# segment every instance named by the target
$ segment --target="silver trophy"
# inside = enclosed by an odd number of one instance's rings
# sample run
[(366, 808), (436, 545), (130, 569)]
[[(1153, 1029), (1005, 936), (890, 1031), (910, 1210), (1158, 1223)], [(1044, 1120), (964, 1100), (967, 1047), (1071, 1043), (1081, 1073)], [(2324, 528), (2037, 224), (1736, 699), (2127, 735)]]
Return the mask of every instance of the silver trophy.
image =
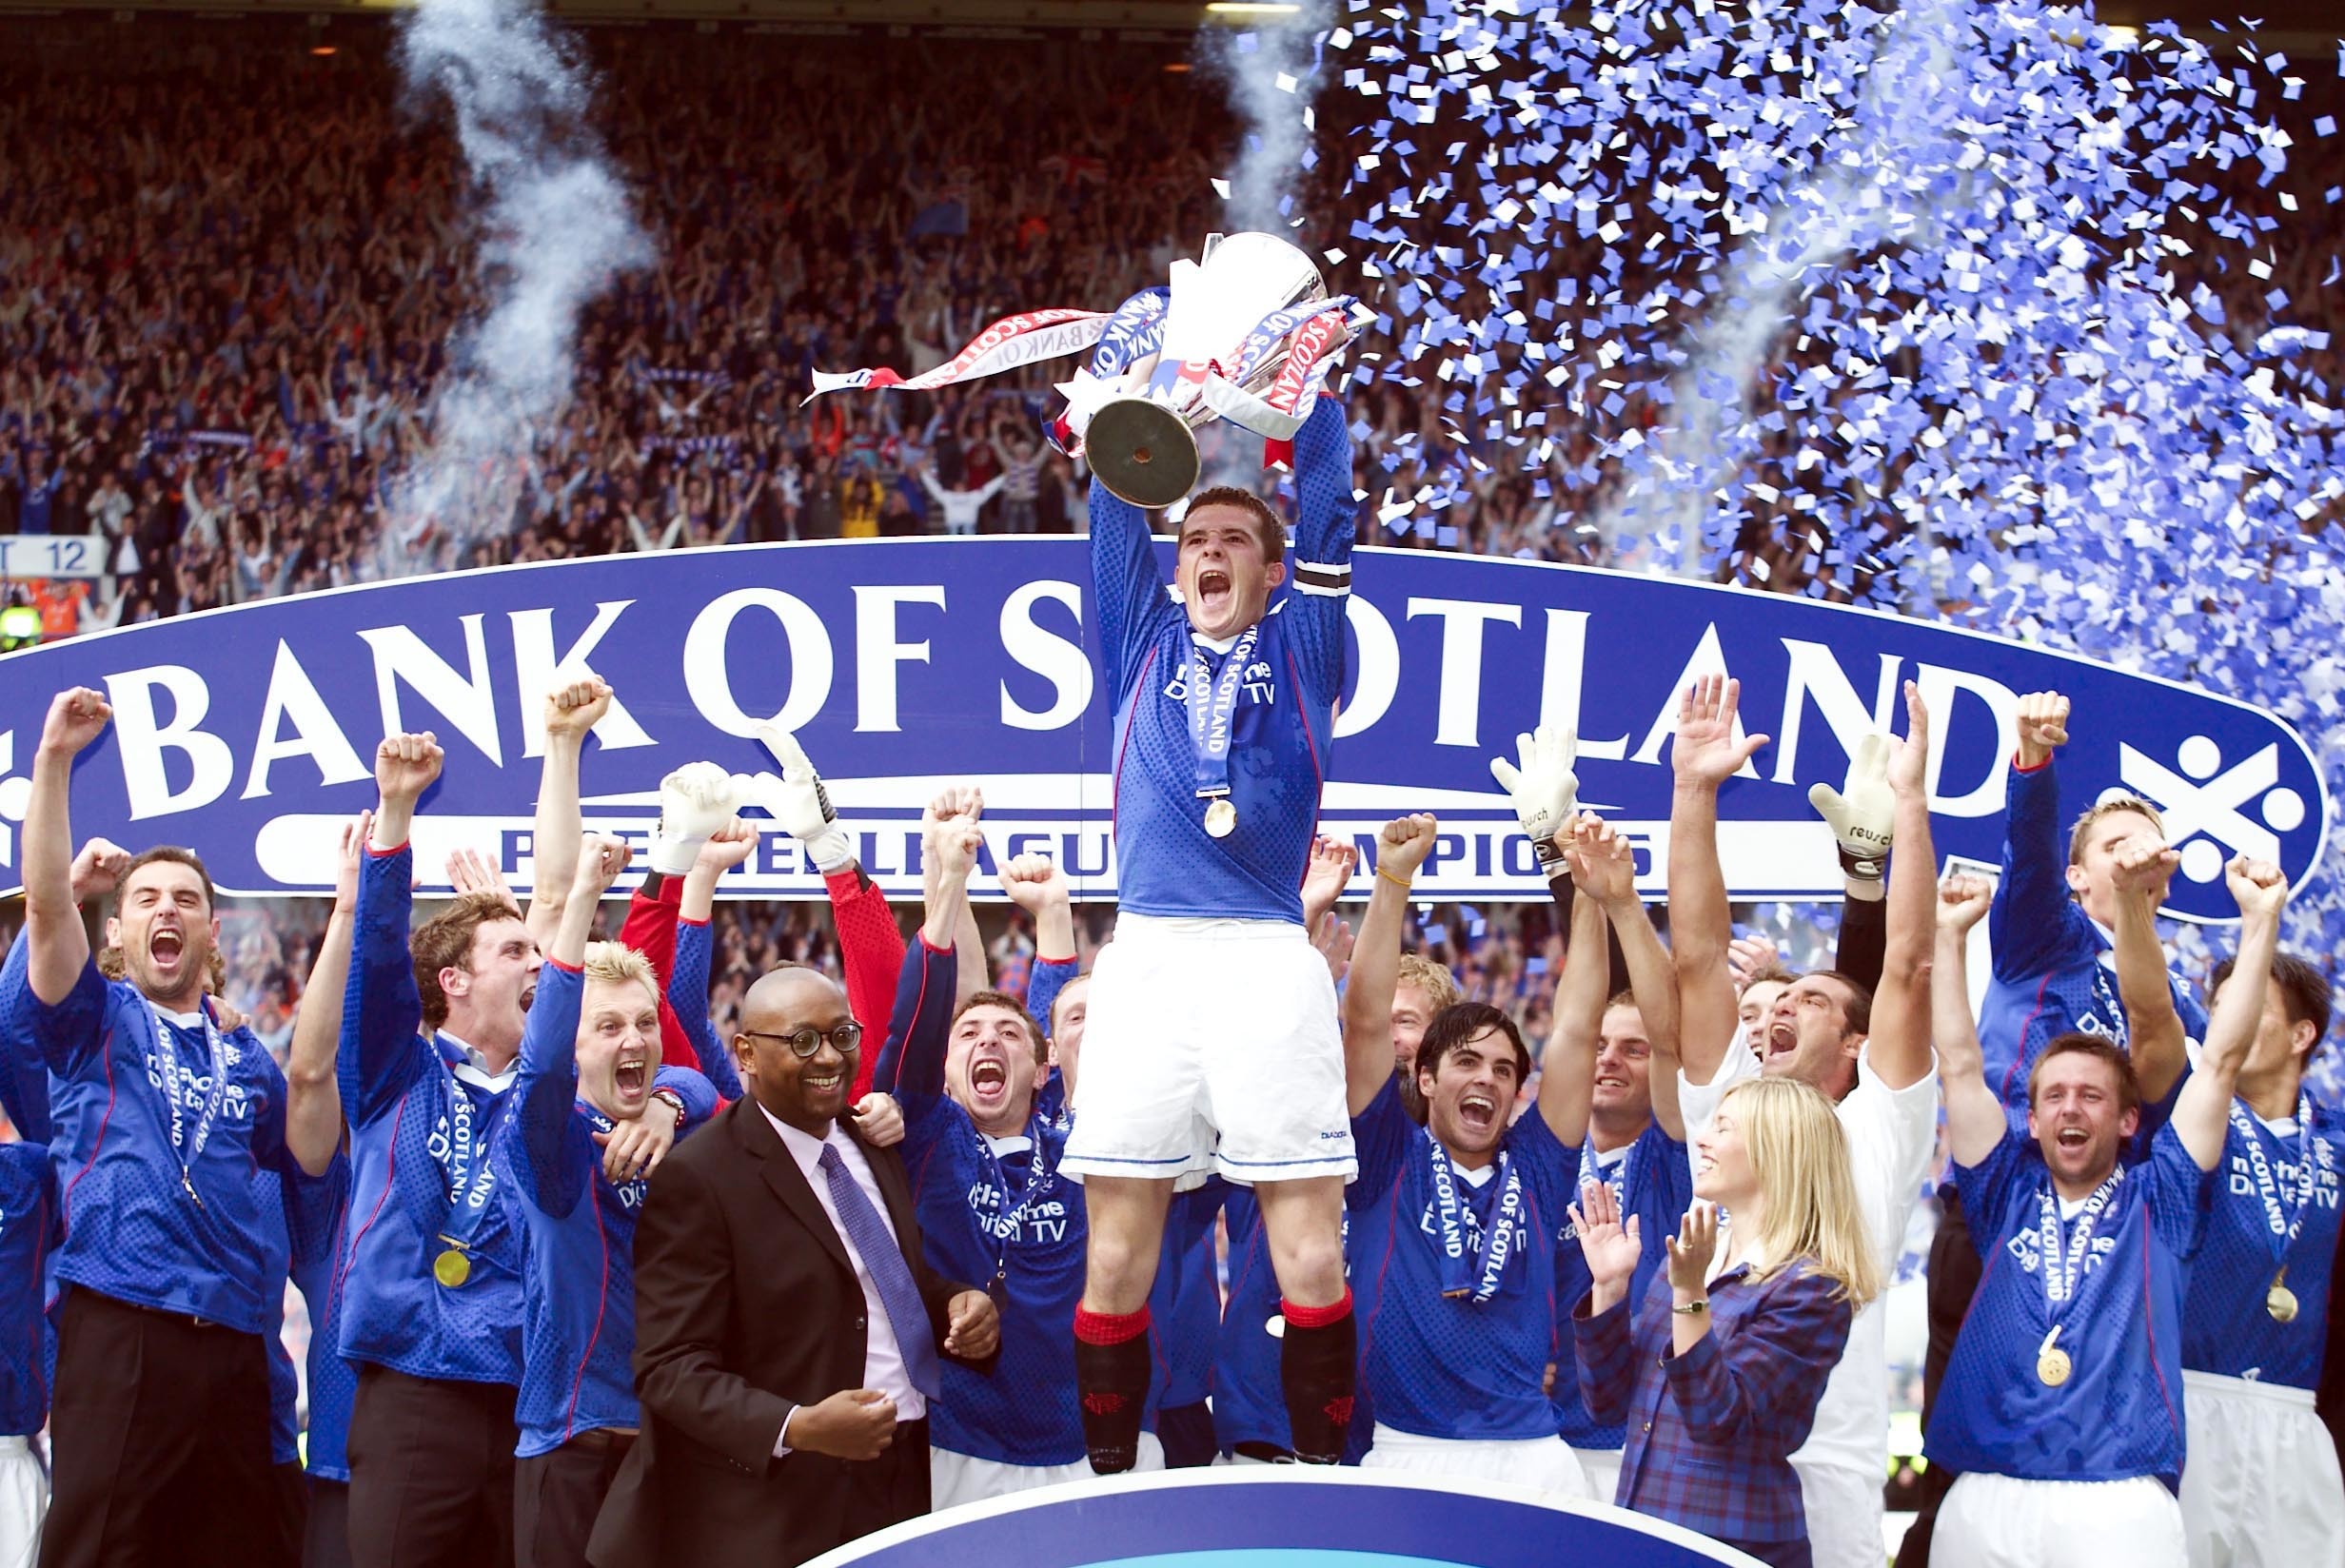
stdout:
[(1133, 505), (1162, 509), (1187, 497), (1201, 471), (1194, 429), (1221, 418), (1265, 438), (1274, 458), (1306, 419), (1330, 358), (1372, 316), (1349, 297), (1330, 298), (1316, 265), (1297, 247), (1269, 233), (1210, 235), (1200, 261), (1175, 260), (1167, 287), (1144, 288), (1111, 313), (1056, 308), (1023, 312), (994, 322), (951, 360), (908, 379), (887, 366), (813, 374), (811, 397), (853, 389), (925, 391), (1092, 349), (1090, 363), (1058, 387), (1068, 406), (1045, 427), (1051, 441), (1070, 456), (1083, 456), (1105, 487)]
[(1289, 439), (1297, 423), (1295, 390), (1306, 413), (1319, 361), (1350, 337), (1349, 301), (1330, 302), (1317, 266), (1299, 248), (1271, 234), (1248, 232), (1209, 238), (1201, 261), (1174, 261), (1160, 348), (1105, 377), (1089, 367), (1057, 388), (1069, 398), (1064, 421), (1098, 480), (1118, 498), (1146, 508), (1164, 508), (1184, 499), (1199, 480), (1200, 464), (1195, 429), (1222, 418), (1273, 441)]

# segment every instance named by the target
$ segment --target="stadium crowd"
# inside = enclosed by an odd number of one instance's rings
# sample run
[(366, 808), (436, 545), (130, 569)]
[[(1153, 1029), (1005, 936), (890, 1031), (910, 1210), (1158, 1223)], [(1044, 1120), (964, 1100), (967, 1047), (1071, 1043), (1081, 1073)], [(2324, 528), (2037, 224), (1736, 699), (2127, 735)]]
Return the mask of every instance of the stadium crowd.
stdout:
[[(1159, 44), (770, 38), (619, 31), (593, 33), (602, 130), (660, 257), (588, 307), (579, 339), (577, 395), (509, 477), (509, 516), (385, 525), (387, 485), (424, 445), (450, 335), (477, 304), (458, 147), (437, 119), (405, 113), (384, 29), (240, 25), (69, 18), (16, 23), (0, 71), (0, 142), (12, 176), (0, 193), (0, 532), (100, 535), (110, 572), (95, 582), (19, 585), (49, 637), (284, 593), (449, 567), (722, 542), (944, 531), (1074, 531), (1084, 475), (1034, 439), (1057, 364), (916, 400), (801, 401), (814, 367), (929, 368), (1002, 313), (1054, 304), (1104, 308), (1163, 273), (1216, 220), (1212, 182), (1235, 136), (1216, 86)], [(1555, 441), (1540, 466), (1448, 414), (1440, 382), (1384, 378), (1355, 394), (1361, 487), (1379, 497), (1417, 494), (1427, 468), (1467, 453), (1492, 462), (1436, 527), (1398, 514), (1377, 541), (1601, 564), (1613, 558), (1596, 524), (1619, 495), (1618, 465), (1593, 461), (1589, 428), (1528, 394)], [(2252, 342), (2277, 289), (2331, 341), (2299, 363), (2336, 385), (2344, 323), (2322, 275), (2345, 245), (2345, 207), (2308, 189), (2266, 277), (2211, 269), (2232, 333)], [(1867, 581), (1836, 581), (1790, 477), (1756, 508), (1726, 576), (1773, 591), (1863, 597)], [(1603, 240), (1565, 235), (1523, 299), (1593, 269)], [(1305, 225), (1304, 244), (1346, 253), (1330, 284), (1379, 298), (1338, 224)], [(2311, 97), (2277, 107), (2309, 145), (2315, 116), (2338, 110), (2334, 84), (2313, 83)], [(1632, 378), (1604, 400), (1611, 420), (1650, 423), (1652, 390)], [(2248, 205), (2261, 169), (2244, 158), (2202, 177)], [(861, 82), (857, 113), (832, 113), (825, 83)], [(314, 127), (303, 160), (285, 159), (283, 127)], [(1390, 336), (1371, 332), (1356, 352), (1389, 359)], [(1024, 127), (1054, 127), (1039, 153)]]

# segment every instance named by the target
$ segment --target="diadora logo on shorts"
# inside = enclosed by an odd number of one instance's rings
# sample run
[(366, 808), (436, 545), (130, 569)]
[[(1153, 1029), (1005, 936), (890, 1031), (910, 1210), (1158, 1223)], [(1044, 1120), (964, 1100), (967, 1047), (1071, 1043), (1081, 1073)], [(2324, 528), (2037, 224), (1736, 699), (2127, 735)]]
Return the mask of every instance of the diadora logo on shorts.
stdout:
[(2193, 882), (2207, 884), (2218, 880), (2232, 853), (2279, 862), (2279, 833), (2292, 832), (2305, 821), (2309, 806), (2298, 791), (2279, 784), (2280, 760), (2277, 743), (2268, 744), (2227, 769), (2219, 743), (2205, 735), (2193, 735), (2180, 743), (2173, 769), (2128, 744), (2119, 746), (2120, 789), (2107, 792), (2103, 798), (2132, 791), (2159, 808), (2168, 843), (2181, 850), (2180, 872)]

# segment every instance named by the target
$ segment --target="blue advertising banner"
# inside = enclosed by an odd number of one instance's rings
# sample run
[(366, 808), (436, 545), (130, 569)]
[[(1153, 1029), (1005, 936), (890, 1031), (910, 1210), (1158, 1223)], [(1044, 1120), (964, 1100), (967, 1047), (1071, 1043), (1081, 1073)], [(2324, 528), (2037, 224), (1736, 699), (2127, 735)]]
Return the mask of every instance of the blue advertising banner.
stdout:
[(1259, 1469), (1193, 1469), (1093, 1480), (957, 1507), (891, 1528), (813, 1559), (808, 1568), (932, 1568), (943, 1562), (969, 1568), (1546, 1568), (1571, 1563), (1602, 1563), (1607, 1568), (1709, 1568), (1716, 1564), (1753, 1564), (1756, 1559), (1674, 1525), (1598, 1503), (1543, 1503), (1517, 1487), (1461, 1483), (1397, 1472), (1263, 1467)]
[[(416, 830), (426, 889), (449, 849), (481, 848), (526, 885), (544, 690), (589, 667), (619, 695), (584, 761), (590, 825), (641, 836), (651, 828), (660, 776), (702, 757), (740, 773), (772, 769), (753, 732), (767, 719), (798, 733), (857, 831), (866, 870), (892, 893), (918, 889), (918, 810), (941, 781), (974, 777), (986, 792), (987, 861), (1035, 850), (1058, 857), (1082, 898), (1113, 897), (1112, 718), (1094, 676), (1087, 544), (1080, 539), (927, 539), (734, 547), (537, 564), (356, 587), (178, 617), (0, 657), (0, 892), (16, 886), (14, 834), (49, 696), (76, 683), (108, 693), (115, 723), (78, 763), (72, 798), (76, 834), (195, 845), (227, 891), (314, 893), (329, 887), (339, 823), (372, 802), (371, 751), (388, 730), (435, 730), (449, 758)], [(1696, 675), (1724, 670), (1743, 681), (1743, 723), (1773, 740), (1721, 794), (1722, 854), (1736, 897), (1836, 897), (1841, 881), (1829, 835), (1805, 802), (1809, 784), (1840, 781), (1859, 736), (1892, 720), (1902, 679), (1917, 679), (1937, 716), (1929, 774), (1941, 854), (1996, 861), (2019, 696), (2051, 688), (2072, 697), (2071, 740), (2058, 761), (2067, 810), (2122, 789), (2158, 803), (2183, 858), (2168, 908), (2187, 920), (2229, 919), (2219, 867), (2233, 852), (2275, 858), (2300, 883), (2321, 855), (2329, 802), (2305, 743), (2272, 715), (2217, 696), (2059, 654), (1892, 616), (1670, 578), (1464, 556), (1369, 549), (1356, 561), (1350, 671), (1322, 811), (1322, 831), (1363, 838), (1403, 810), (1439, 813), (1444, 835), (1417, 882), (1427, 897), (1542, 898), (1545, 885), (1486, 764), (1542, 717), (1577, 726), (1583, 799), (1635, 840), (1647, 887), (1660, 888), (1670, 785), (1666, 757), (1679, 693)], [(728, 896), (821, 896), (790, 840), (774, 834), (722, 890)]]

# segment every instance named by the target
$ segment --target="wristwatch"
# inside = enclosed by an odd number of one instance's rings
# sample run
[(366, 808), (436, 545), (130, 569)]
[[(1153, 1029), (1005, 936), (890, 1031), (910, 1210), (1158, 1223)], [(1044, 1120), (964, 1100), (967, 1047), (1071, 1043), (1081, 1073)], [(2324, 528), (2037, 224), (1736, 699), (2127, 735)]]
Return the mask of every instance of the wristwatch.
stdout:
[(1672, 1304), (1672, 1312), (1676, 1314), (1689, 1315), (1698, 1315), (1706, 1311), (1708, 1304), (1706, 1299), (1698, 1299), (1687, 1303)]
[(657, 1088), (649, 1098), (669, 1105), (676, 1112), (678, 1127), (680, 1131), (687, 1116), (685, 1104), (678, 1092), (668, 1088)]

